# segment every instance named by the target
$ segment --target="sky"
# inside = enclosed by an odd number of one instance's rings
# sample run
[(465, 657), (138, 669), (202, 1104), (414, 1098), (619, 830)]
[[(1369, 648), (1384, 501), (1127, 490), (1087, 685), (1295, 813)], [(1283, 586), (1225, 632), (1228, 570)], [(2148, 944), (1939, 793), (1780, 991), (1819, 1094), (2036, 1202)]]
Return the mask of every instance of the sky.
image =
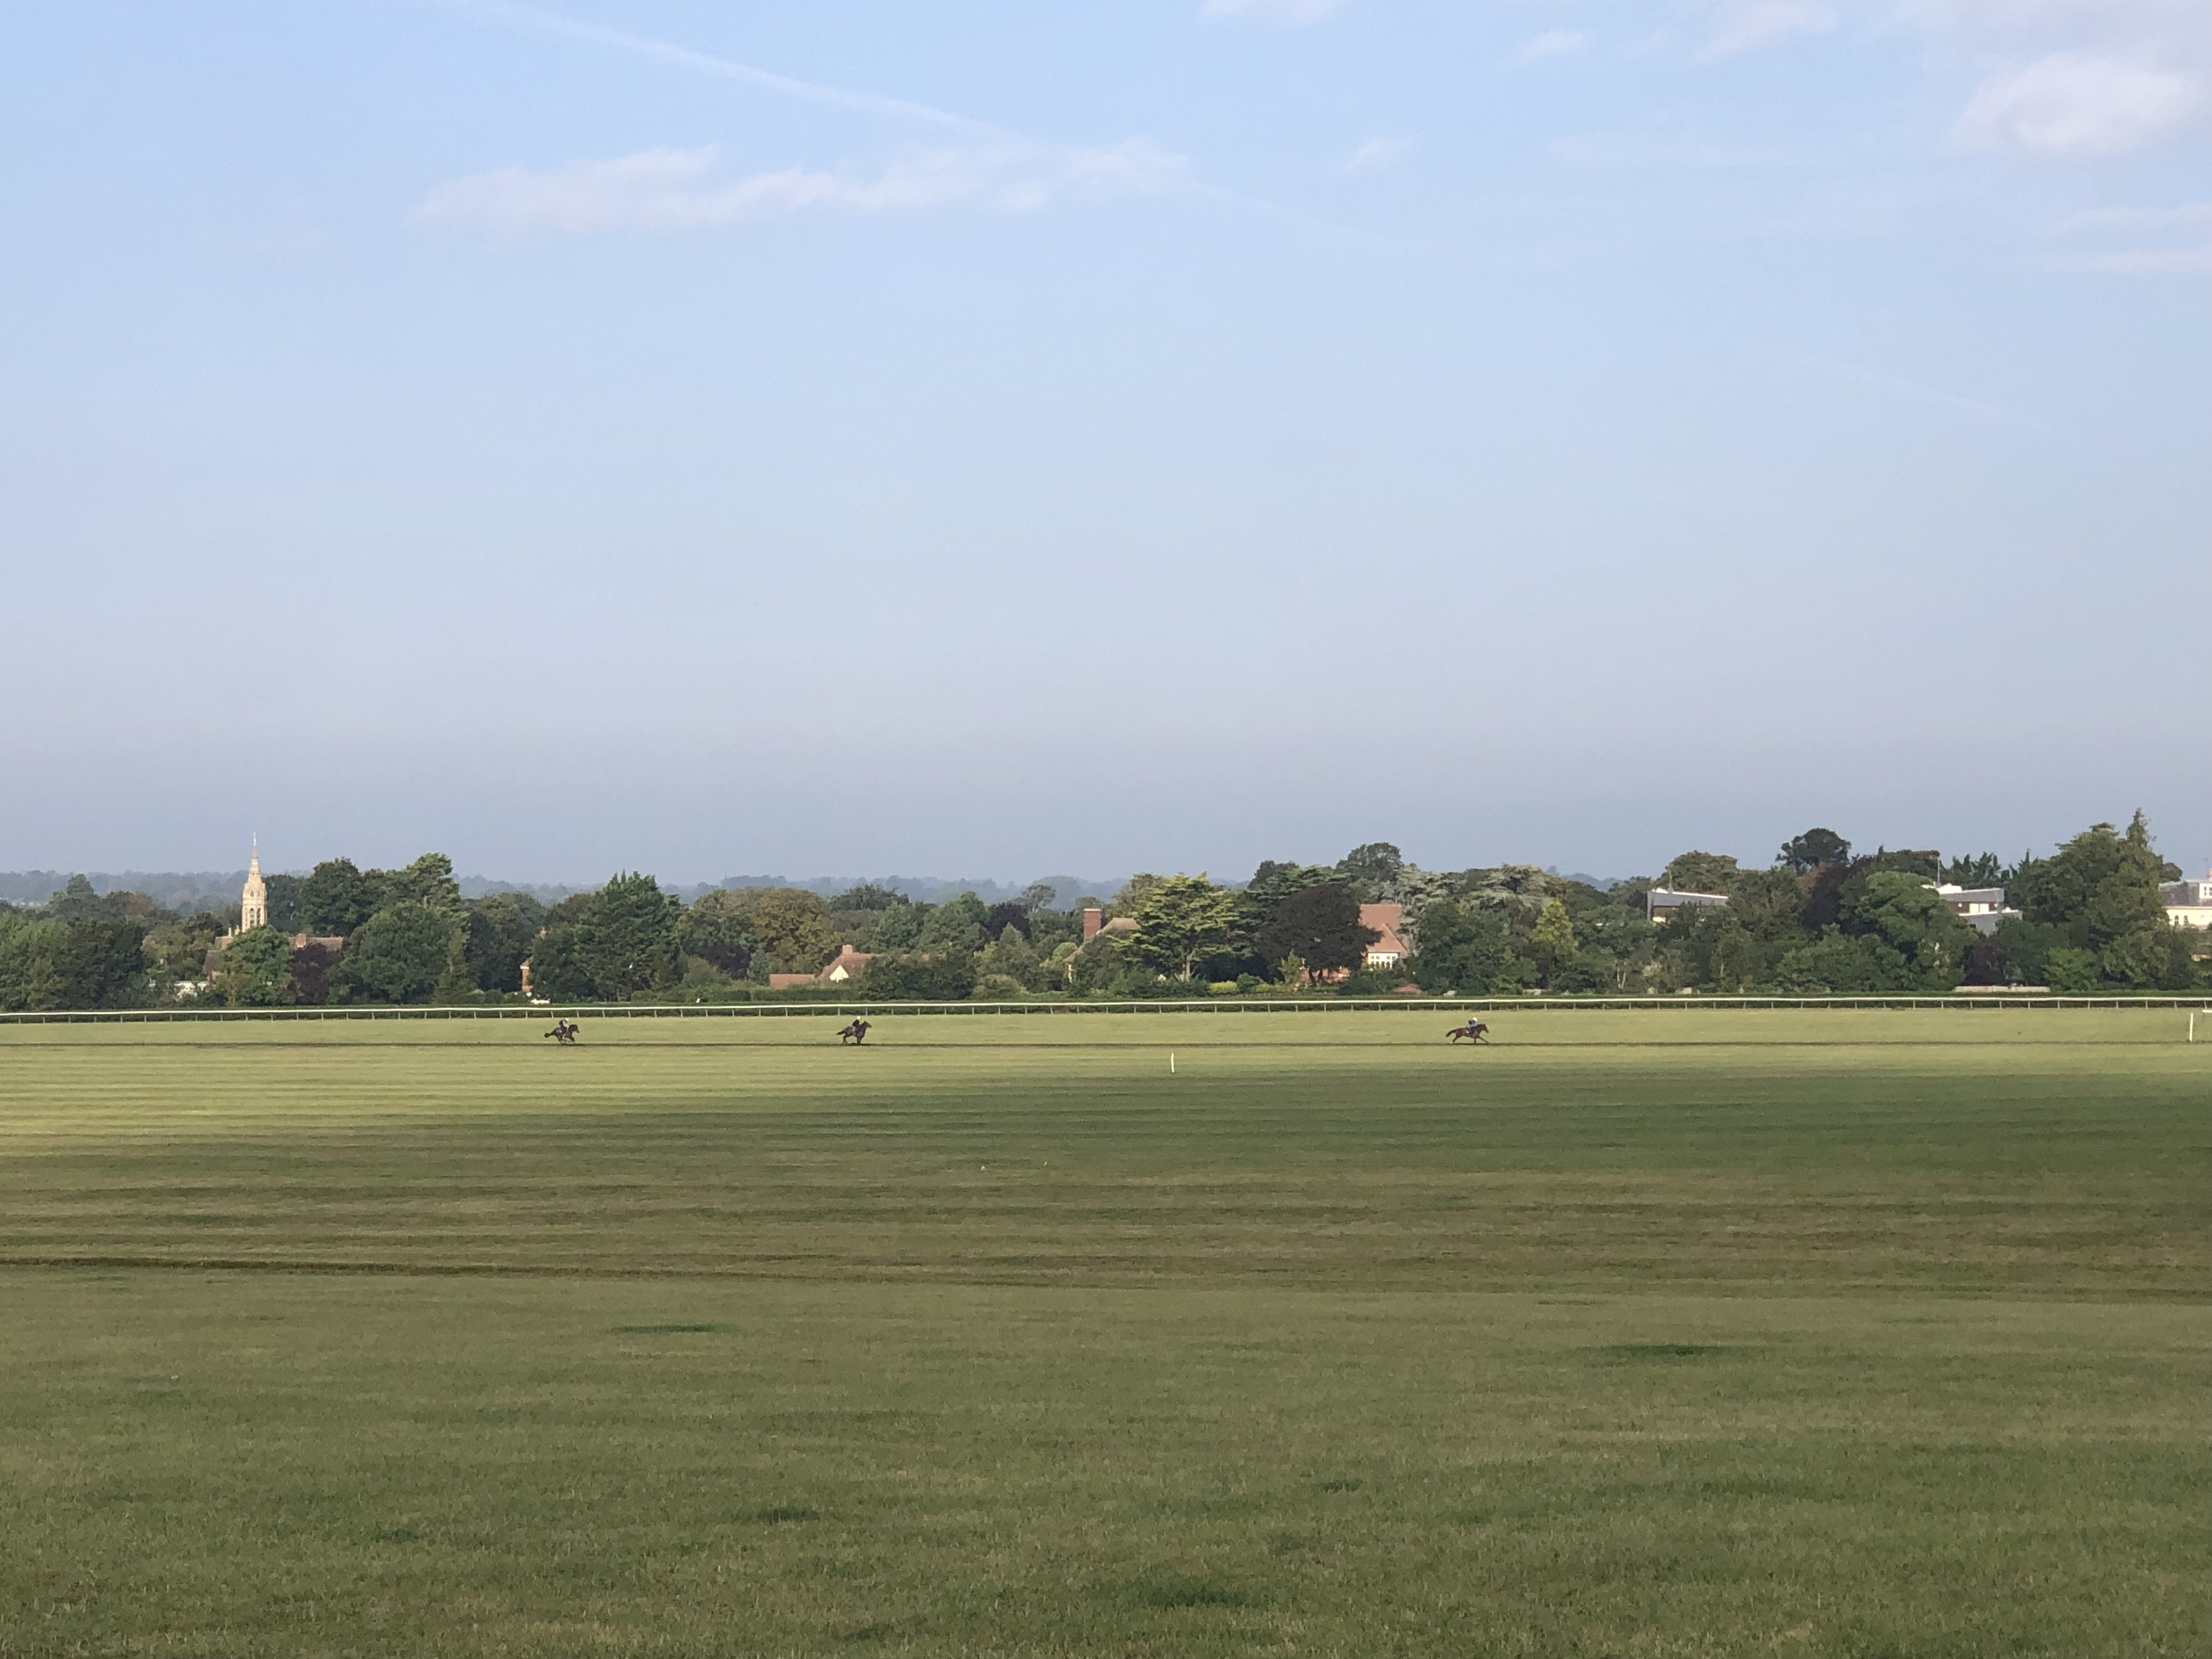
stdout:
[(1384, 838), (1432, 869), (1517, 860), (1626, 876), (1695, 846), (1759, 861), (1812, 823), (1872, 844), (2019, 853), (2140, 807), (2191, 874), (2212, 856), (2212, 8), (2201, 0), (1126, 0), (1108, 3), (426, 0), (172, 4), (14, 8), (0, 64), (0, 868), (232, 868), (257, 833), (273, 868), (447, 850), (465, 870), (555, 882), (641, 867), (683, 882), (743, 872), (1249, 871)]

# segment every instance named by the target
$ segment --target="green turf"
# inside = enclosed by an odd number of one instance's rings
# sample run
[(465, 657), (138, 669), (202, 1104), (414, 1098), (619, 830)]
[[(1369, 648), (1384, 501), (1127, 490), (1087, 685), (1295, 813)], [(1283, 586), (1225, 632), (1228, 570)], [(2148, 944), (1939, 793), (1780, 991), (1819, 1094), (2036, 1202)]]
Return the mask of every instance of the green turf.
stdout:
[(2207, 1650), (2211, 1054), (2171, 1011), (1829, 1013), (1550, 1011), (1504, 1018), (1493, 1049), (1445, 1048), (1433, 1012), (887, 1019), (866, 1052), (838, 1049), (820, 1018), (587, 1023), (573, 1052), (515, 1023), (15, 1028), (0, 1032), (0, 1655), (820, 1654), (2182, 1655)]

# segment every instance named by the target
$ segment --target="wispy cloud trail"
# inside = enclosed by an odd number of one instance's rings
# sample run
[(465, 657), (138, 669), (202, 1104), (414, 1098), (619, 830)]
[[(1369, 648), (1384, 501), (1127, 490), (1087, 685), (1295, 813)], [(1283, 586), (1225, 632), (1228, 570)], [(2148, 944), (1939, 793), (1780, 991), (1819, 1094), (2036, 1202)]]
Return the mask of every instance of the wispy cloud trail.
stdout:
[(928, 105), (865, 91), (808, 82), (650, 37), (599, 25), (512, 0), (452, 0), (459, 9), (548, 33), (617, 49), (657, 62), (757, 87), (805, 101), (982, 136), (1009, 137), (1017, 136), (997, 125)]
[(1972, 414), (2011, 426), (2048, 434), (2052, 429), (2044, 422), (2015, 410), (1890, 374), (1876, 372), (1839, 360), (1808, 355), (1801, 359), (1809, 365), (1845, 380), (1906, 395), (1918, 400)]

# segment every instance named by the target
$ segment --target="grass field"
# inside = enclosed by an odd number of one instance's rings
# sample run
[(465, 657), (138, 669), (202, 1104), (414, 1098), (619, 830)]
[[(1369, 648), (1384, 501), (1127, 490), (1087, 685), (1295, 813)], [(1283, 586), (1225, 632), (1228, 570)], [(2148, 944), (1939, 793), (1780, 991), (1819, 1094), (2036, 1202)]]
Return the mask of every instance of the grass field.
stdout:
[(866, 1051), (840, 1049), (825, 1018), (592, 1021), (573, 1052), (515, 1023), (0, 1028), (0, 1656), (590, 1655), (2197, 1655), (2209, 1651), (2212, 1042), (2184, 1043), (2185, 1015), (2134, 1011), (1545, 1012), (1502, 1017), (1494, 1048), (1447, 1048), (1433, 1012), (886, 1019)]

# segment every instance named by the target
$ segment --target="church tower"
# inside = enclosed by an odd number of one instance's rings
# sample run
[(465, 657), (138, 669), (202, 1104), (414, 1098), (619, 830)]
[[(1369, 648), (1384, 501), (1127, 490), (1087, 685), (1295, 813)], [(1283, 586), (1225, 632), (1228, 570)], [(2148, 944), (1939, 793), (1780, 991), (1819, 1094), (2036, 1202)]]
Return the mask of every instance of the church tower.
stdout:
[(248, 873), (242, 890), (241, 911), (238, 931), (241, 933), (267, 925), (268, 916), (266, 885), (260, 872), (257, 842), (252, 850)]

